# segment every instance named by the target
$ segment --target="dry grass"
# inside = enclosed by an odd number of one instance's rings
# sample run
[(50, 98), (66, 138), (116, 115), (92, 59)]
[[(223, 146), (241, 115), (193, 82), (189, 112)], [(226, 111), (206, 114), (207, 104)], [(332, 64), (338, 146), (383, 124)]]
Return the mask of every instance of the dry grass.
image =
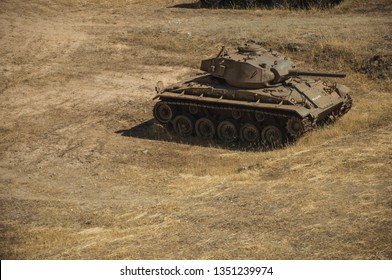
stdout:
[[(313, 10), (255, 9), (192, 9), (194, 1), (62, 0), (38, 1), (4, 1), (0, 3), (0, 23), (5, 28), (0, 31), (0, 61), (5, 69), (0, 74), (0, 116), (3, 122), (0, 126), (0, 254), (2, 259), (392, 259), (392, 225), (392, 156), (391, 135), (392, 124), (391, 77), (376, 78), (363, 72), (361, 66), (375, 55), (387, 56), (391, 51), (389, 1), (379, 0), (367, 5), (362, 1), (349, 0), (330, 11)], [(227, 148), (212, 144), (174, 139), (154, 126), (143, 125), (133, 137), (123, 137), (114, 131), (133, 129), (151, 118), (155, 82), (160, 79), (169, 84), (196, 72), (200, 59), (214, 55), (221, 45), (234, 47), (250, 38), (283, 52), (298, 62), (298, 67), (306, 70), (347, 72), (349, 77), (339, 82), (351, 86), (354, 103), (352, 110), (335, 124), (318, 129), (283, 149), (271, 151), (251, 151)], [(375, 70), (390, 73), (387, 67)]]

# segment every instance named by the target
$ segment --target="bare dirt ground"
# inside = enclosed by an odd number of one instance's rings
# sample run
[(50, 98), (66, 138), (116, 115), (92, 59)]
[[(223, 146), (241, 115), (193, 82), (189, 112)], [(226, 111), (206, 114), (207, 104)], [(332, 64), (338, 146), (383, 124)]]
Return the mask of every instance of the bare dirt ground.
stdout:
[[(392, 9), (389, 1), (348, 1), (330, 11), (199, 9), (192, 1), (66, 0), (0, 0), (0, 258), (5, 259), (392, 259), (392, 103), (391, 99)], [(155, 83), (161, 79), (166, 84), (180, 80), (196, 72), (199, 61), (216, 53), (223, 44), (232, 47), (246, 39), (251, 38), (284, 52), (296, 60), (304, 70), (348, 72), (348, 78), (341, 82), (352, 87), (353, 109), (334, 125), (317, 130), (284, 149), (272, 151), (245, 151), (193, 140), (185, 141), (173, 137), (151, 121)]]

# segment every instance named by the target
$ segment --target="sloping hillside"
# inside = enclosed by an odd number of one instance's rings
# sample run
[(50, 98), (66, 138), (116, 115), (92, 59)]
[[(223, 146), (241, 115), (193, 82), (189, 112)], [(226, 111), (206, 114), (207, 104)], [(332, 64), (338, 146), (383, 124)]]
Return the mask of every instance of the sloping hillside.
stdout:
[[(392, 105), (391, 92), (392, 25), (390, 1), (372, 1), (367, 6), (361, 1), (348, 0), (331, 10), (269, 10), (199, 9), (194, 1), (66, 0), (2, 0), (0, 4), (0, 192), (0, 255), (2, 259), (392, 259)], [(305, 70), (346, 72), (349, 76), (341, 82), (351, 87), (354, 104), (352, 110), (335, 124), (312, 132), (299, 141), (280, 150), (268, 151), (249, 151), (174, 137), (151, 121), (155, 83), (159, 80), (169, 84), (195, 74), (201, 59), (215, 55), (222, 45), (234, 47), (249, 38), (283, 52), (298, 62), (298, 66)]]

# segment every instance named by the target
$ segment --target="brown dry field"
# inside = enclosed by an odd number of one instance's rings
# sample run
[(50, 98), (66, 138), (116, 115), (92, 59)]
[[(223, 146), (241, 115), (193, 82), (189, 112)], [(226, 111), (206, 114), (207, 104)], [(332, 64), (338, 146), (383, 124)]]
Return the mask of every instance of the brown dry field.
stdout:
[[(0, 0), (0, 259), (392, 259), (392, 85), (391, 81), (392, 31), (392, 8), (389, 0), (368, 1), (350, 0), (329, 11), (302, 11), (251, 9), (200, 9), (192, 1), (180, 0), (54, 0)], [(172, 136), (151, 121), (155, 83), (161, 79), (166, 85), (198, 72), (198, 62), (217, 53), (222, 45), (233, 47), (251, 38), (286, 54), (298, 62), (298, 69), (346, 72), (349, 76), (340, 82), (352, 87), (353, 109), (335, 124), (319, 129), (280, 150), (260, 151), (223, 147), (214, 143), (201, 143), (194, 139), (185, 141)], [(368, 71), (361, 70), (374, 55), (380, 55), (385, 61)]]

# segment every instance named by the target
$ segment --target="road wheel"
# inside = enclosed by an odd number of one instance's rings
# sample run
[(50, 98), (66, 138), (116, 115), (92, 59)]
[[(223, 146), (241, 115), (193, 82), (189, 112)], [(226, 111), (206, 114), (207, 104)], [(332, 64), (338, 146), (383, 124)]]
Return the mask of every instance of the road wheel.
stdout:
[(191, 116), (183, 115), (179, 115), (174, 119), (173, 124), (173, 126), (176, 133), (182, 137), (188, 137), (192, 135), (194, 127), (193, 126), (194, 122), (192, 117)]
[(169, 123), (168, 122), (172, 119), (174, 115), (174, 111), (173, 107), (166, 103), (162, 102), (157, 102), (159, 103), (156, 103), (153, 109), (153, 114), (155, 119), (159, 122), (163, 124)]
[(293, 118), (289, 118), (286, 123), (286, 130), (289, 135), (296, 138), (300, 136), (304, 133), (304, 128), (301, 119), (300, 119), (296, 117), (291, 117)]
[(260, 133), (259, 129), (255, 124), (251, 123), (245, 123), (241, 126), (240, 131), (240, 135), (241, 141), (242, 141), (247, 144), (255, 144), (259, 142), (260, 138)]
[(273, 148), (280, 147), (283, 145), (285, 137), (280, 127), (279, 127), (275, 125), (268, 125), (262, 129), (261, 136), (261, 138), (262, 142), (269, 146)]
[(204, 139), (211, 139), (215, 136), (216, 130), (214, 122), (208, 118), (204, 117), (202, 118), (201, 118), (196, 121), (195, 128), (197, 136)]
[(238, 138), (238, 130), (237, 126), (235, 122), (231, 120), (227, 120), (220, 122), (217, 128), (217, 133), (219, 138), (223, 141), (227, 143), (231, 143), (236, 141)]

